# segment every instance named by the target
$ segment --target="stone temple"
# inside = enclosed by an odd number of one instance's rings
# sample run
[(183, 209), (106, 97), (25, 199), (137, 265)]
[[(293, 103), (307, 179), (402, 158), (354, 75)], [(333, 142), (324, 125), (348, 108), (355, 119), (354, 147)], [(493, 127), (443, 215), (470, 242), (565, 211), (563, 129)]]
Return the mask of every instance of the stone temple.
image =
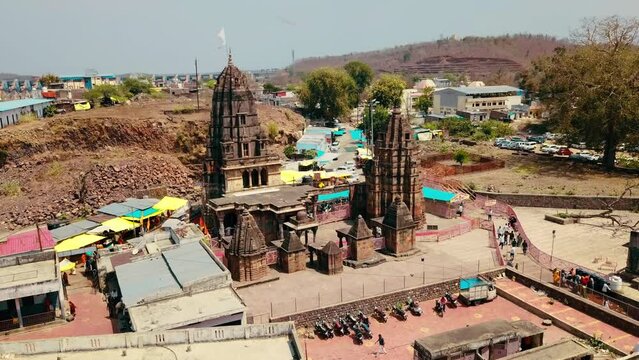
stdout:
[(230, 54), (228, 64), (223, 70), (217, 79), (217, 84), (213, 93), (211, 119), (209, 129), (206, 159), (204, 165), (204, 176), (206, 199), (218, 198), (225, 194), (250, 189), (281, 184), (280, 171), (281, 164), (277, 156), (269, 152), (266, 145), (268, 140), (266, 135), (259, 123), (254, 97), (249, 88), (247, 78), (233, 63)]
[(413, 132), (407, 119), (401, 116), (400, 109), (394, 108), (392, 114), (385, 131), (376, 135), (374, 159), (365, 169), (367, 193), (366, 204), (366, 213), (369, 219), (382, 217), (397, 196), (409, 207), (413, 220), (420, 225), (425, 221), (424, 217), (423, 198), (418, 178), (417, 157), (417, 148), (413, 136)]

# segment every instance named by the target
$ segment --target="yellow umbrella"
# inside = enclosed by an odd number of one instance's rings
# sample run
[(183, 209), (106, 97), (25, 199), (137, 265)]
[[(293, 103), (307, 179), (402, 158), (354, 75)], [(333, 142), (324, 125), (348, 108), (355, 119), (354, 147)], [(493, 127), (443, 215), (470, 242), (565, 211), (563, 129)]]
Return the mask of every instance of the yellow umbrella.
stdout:
[(71, 270), (75, 268), (76, 266), (76, 264), (75, 263), (68, 260), (69, 259), (65, 259), (60, 262), (60, 271), (63, 272)]

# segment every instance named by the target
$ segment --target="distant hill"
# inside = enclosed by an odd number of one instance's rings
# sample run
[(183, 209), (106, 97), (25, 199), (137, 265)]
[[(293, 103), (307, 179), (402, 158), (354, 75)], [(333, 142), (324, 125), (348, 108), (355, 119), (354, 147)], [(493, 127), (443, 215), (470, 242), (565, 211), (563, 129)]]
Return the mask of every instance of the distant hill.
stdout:
[(507, 35), (495, 37), (467, 37), (460, 39), (451, 38), (430, 42), (411, 44), (375, 51), (356, 53), (338, 56), (319, 57), (302, 59), (293, 64), (297, 76), (316, 68), (325, 66), (340, 67), (350, 61), (355, 60), (366, 62), (377, 72), (390, 72), (404, 74), (407, 78), (453, 74), (467, 74), (471, 80), (482, 80), (488, 82), (513, 82), (516, 74), (530, 65), (531, 61), (541, 56), (550, 54), (555, 48), (568, 45), (566, 41), (543, 35)]
[(33, 79), (34, 76), (30, 75), (22, 75), (10, 73), (1, 73), (0, 71), (0, 81), (9, 80), (16, 80), (14, 79), (23, 80), (29, 80)]

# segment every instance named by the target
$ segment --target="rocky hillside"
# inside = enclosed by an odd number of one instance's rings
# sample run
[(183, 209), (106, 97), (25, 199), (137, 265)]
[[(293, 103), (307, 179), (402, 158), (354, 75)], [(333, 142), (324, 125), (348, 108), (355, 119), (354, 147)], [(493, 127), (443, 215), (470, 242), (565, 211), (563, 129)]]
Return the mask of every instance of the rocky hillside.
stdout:
[(378, 72), (392, 72), (403, 73), (410, 77), (415, 76), (429, 76), (442, 75), (446, 73), (466, 73), (474, 80), (491, 80), (495, 77), (518, 72), (525, 68), (535, 59), (541, 56), (550, 54), (556, 47), (565, 46), (566, 42), (544, 35), (515, 35), (511, 36), (487, 37), (467, 37), (460, 39), (445, 39), (436, 41), (405, 45), (382, 50), (335, 56), (301, 59), (295, 63), (295, 73), (306, 73), (318, 67), (327, 66), (340, 67), (350, 61), (359, 60), (368, 63)]
[[(0, 130), (0, 150), (7, 154), (6, 164), (0, 168), (0, 231), (34, 224), (55, 218), (84, 216), (97, 207), (135, 195), (143, 190), (160, 187), (166, 188), (170, 194), (198, 200), (201, 193), (200, 174), (210, 116), (210, 104), (196, 112), (188, 113), (196, 104), (188, 99), (173, 100), (147, 100), (120, 106), (66, 114), (43, 120), (20, 124)], [(294, 141), (296, 134), (304, 127), (304, 118), (289, 110), (259, 104), (258, 115), (265, 130), (274, 129), (272, 150), (282, 157), (283, 144)]]

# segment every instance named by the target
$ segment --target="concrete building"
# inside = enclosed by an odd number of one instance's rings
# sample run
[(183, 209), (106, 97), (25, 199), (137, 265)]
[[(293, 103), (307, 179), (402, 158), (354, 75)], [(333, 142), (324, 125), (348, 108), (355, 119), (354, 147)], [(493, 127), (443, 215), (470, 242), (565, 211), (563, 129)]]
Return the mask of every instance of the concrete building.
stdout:
[(324, 135), (320, 134), (304, 134), (296, 143), (296, 149), (299, 154), (305, 151), (313, 150), (317, 152), (318, 157), (322, 155), (328, 151), (329, 145)]
[(89, 336), (6, 342), (0, 343), (0, 353), (11, 359), (20, 360), (45, 360), (54, 359), (77, 360), (95, 359), (110, 360), (120, 359), (135, 360), (153, 359), (160, 360), (219, 359), (266, 360), (302, 360), (304, 356), (292, 322), (254, 325), (232, 326), (210, 329), (189, 329), (139, 333), (125, 333), (109, 335)]
[(54, 321), (58, 310), (61, 317), (64, 313), (64, 293), (56, 256), (54, 251), (47, 251), (43, 252), (36, 252), (14, 256), (0, 257), (0, 279), (4, 279), (0, 283), (0, 332)]
[(54, 102), (49, 99), (19, 99), (21, 100), (4, 101), (0, 102), (0, 129), (11, 125), (15, 125), (19, 121), (21, 116), (26, 114), (33, 113), (39, 118), (43, 117), (44, 109)]
[(113, 74), (95, 74), (93, 75), (64, 75), (59, 77), (60, 81), (63, 85), (63, 89), (70, 90), (81, 90), (79, 89), (89, 90), (96, 86), (105, 84), (112, 85), (116, 85), (119, 83), (119, 79)]
[(448, 331), (414, 341), (415, 360), (442, 360), (465, 359), (495, 359), (502, 358), (515, 353), (539, 347), (543, 344), (543, 329), (526, 320), (509, 321), (498, 319)]
[(503, 360), (544, 360), (548, 359), (557, 360), (590, 360), (594, 359), (594, 351), (574, 339), (565, 339), (554, 343), (537, 347), (505, 357)]
[(116, 274), (122, 301), (128, 313), (133, 331), (155, 331), (171, 329), (225, 325), (244, 324), (246, 320), (244, 304), (231, 286), (231, 274), (205, 244), (198, 242), (189, 242), (165, 250), (115, 267)]
[(450, 115), (459, 114), (458, 111), (471, 113), (479, 111), (488, 112), (495, 110), (511, 109), (512, 106), (521, 104), (523, 94), (523, 90), (510, 86), (484, 86), (482, 87), (460, 87), (446, 88), (436, 91), (433, 95), (433, 103), (432, 112), (436, 114)]

